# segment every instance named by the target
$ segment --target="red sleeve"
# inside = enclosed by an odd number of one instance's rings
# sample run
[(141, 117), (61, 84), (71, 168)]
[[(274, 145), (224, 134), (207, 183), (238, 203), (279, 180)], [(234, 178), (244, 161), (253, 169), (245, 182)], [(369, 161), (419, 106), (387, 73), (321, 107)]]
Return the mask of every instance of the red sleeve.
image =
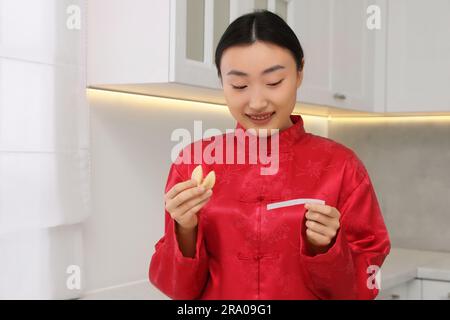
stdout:
[(341, 213), (340, 228), (332, 246), (326, 253), (310, 256), (305, 247), (306, 235), (306, 227), (303, 220), (301, 255), (303, 263), (303, 269), (311, 291), (322, 299), (374, 299), (378, 293), (377, 287), (372, 280), (373, 272), (368, 266), (381, 267), (390, 250), (390, 242), (388, 234), (370, 178), (363, 164), (355, 156), (350, 162), (350, 168), (346, 167), (346, 171), (342, 183), (352, 187), (343, 187), (343, 195), (338, 202), (337, 209)]
[[(201, 215), (199, 215), (199, 220), (196, 247), (196, 252), (194, 258), (188, 257), (184, 257), (179, 248), (175, 232), (175, 222), (171, 217), (169, 213), (165, 209), (165, 235), (155, 244), (155, 251), (151, 259), (149, 270), (149, 279), (152, 284), (162, 292), (172, 299), (195, 299), (200, 296), (208, 278), (208, 258), (204, 241), (201, 219)], [(168, 177), (165, 189), (166, 192), (171, 189), (173, 185), (189, 179), (188, 175), (182, 175), (177, 169), (177, 165), (172, 164)], [(188, 166), (184, 166), (187, 170)]]

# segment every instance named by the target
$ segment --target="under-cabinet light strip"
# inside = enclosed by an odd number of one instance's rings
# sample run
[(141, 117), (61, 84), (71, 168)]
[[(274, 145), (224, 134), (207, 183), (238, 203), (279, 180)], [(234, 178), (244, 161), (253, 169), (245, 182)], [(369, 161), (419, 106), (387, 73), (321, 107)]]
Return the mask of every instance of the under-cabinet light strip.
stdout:
[[(294, 114), (299, 114), (303, 116), (308, 116), (325, 118), (329, 121), (342, 121), (375, 122), (398, 121), (450, 121), (450, 115), (400, 115), (390, 114), (386, 116), (342, 116), (322, 115), (294, 112)], [(195, 102), (197, 104), (223, 107), (224, 109), (228, 107), (222, 104), (210, 102), (205, 102), (192, 100), (146, 95), (147, 94), (134, 93), (116, 90), (111, 90), (95, 88), (87, 88), (88, 92), (107, 94), (112, 94), (133, 96), (141, 98), (156, 99), (171, 102), (171, 101), (181, 103)]]

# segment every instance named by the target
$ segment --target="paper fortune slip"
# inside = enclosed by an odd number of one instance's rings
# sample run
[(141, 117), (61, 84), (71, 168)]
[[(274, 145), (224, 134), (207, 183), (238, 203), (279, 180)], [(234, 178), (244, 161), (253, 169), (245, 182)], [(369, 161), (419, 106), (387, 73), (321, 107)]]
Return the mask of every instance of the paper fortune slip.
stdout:
[(267, 204), (267, 210), (270, 210), (285, 207), (297, 205), (301, 204), (310, 203), (325, 204), (325, 200), (316, 199), (300, 198), (298, 199), (293, 199), (285, 201)]

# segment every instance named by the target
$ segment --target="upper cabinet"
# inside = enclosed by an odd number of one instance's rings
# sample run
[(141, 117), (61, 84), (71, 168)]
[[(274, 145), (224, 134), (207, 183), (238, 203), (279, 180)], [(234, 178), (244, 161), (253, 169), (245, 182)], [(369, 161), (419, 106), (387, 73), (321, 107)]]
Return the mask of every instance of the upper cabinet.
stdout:
[(389, 2), (388, 12), (389, 16), (387, 62), (387, 111), (392, 112), (450, 112), (450, 0), (396, 0)]
[(90, 87), (194, 100), (223, 102), (219, 90), (213, 90), (221, 87), (214, 64), (214, 45), (218, 42), (221, 35), (229, 24), (231, 1), (189, 0), (90, 0), (88, 4), (88, 83)]
[(293, 0), (241, 0), (239, 1), (232, 1), (230, 14), (231, 18), (230, 22), (234, 20), (240, 16), (244, 14), (252, 12), (256, 9), (264, 9), (268, 10), (277, 14), (281, 17), (287, 22), (288, 10), (288, 3)]
[(305, 53), (304, 81), (297, 93), (297, 101), (312, 106), (326, 106), (330, 110), (371, 113), (440, 112), (450, 110), (450, 42), (446, 40), (450, 34), (450, 0), (442, 0), (206, 0), (88, 0), (88, 83), (91, 87), (208, 102), (226, 103), (214, 60), (215, 50), (222, 34), (231, 22), (238, 17), (255, 9), (266, 9), (276, 13), (287, 21), (299, 38)]
[(88, 83), (90, 87), (202, 101), (221, 103), (225, 103), (222, 92), (222, 88), (214, 61), (215, 49), (222, 35), (230, 23), (241, 15), (259, 8), (268, 9), (286, 18), (288, 1), (284, 0), (155, 0), (89, 0), (88, 5)]
[[(383, 86), (384, 74), (383, 62), (384, 55), (385, 21), (383, 11), (385, 5), (384, 1), (346, 0), (296, 0), (290, 2), (288, 22), (297, 35), (304, 50), (305, 61), (303, 82), (298, 92), (298, 101), (366, 112), (384, 112)], [(379, 29), (367, 27), (368, 21), (372, 24), (372, 19), (379, 19)], [(374, 4), (378, 6), (373, 11), (368, 7)]]
[[(304, 81), (298, 93), (298, 101), (352, 110), (385, 113), (426, 113), (450, 112), (450, 22), (450, 0), (394, 0), (390, 1), (382, 0), (363, 1), (359, 0), (295, 0), (290, 3), (288, 21), (302, 43), (305, 53), (305, 70)], [(380, 18), (379, 28), (370, 29), (367, 24), (374, 18)]]

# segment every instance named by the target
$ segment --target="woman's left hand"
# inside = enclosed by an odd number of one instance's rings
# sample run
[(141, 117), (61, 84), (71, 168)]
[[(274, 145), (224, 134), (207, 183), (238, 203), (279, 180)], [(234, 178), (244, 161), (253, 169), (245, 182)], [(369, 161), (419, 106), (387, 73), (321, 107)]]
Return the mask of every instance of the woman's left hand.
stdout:
[(332, 245), (335, 238), (340, 227), (340, 212), (335, 208), (327, 205), (307, 203), (304, 207), (308, 210), (305, 215), (306, 233), (309, 251), (314, 254), (323, 253), (327, 252)]

